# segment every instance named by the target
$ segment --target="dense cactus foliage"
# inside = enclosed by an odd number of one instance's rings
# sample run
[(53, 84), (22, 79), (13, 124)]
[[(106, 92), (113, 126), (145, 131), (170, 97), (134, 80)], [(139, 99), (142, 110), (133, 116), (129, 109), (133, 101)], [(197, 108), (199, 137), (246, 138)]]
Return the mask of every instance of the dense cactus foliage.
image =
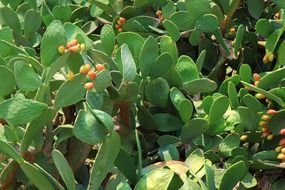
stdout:
[(20, 189), (67, 190), (96, 189), (117, 190), (194, 189), (210, 190), (253, 189), (285, 189), (284, 167), (285, 168), (285, 45), (284, 37), (285, 25), (285, 2), (280, 0), (88, 0), (0, 0), (0, 189)]

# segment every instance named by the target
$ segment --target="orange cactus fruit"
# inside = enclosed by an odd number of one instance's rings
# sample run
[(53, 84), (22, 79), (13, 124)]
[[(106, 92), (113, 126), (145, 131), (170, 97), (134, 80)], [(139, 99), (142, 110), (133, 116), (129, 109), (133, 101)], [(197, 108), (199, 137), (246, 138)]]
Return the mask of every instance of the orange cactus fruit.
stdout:
[(278, 112), (277, 111), (273, 109), (269, 109), (267, 112), (268, 115), (274, 115)]
[(265, 133), (269, 131), (269, 128), (268, 127), (265, 127), (261, 128), (261, 130), (264, 134)]
[(103, 64), (96, 64), (96, 66), (95, 66), (98, 71), (103, 71), (105, 68)]
[(89, 82), (84, 84), (84, 88), (88, 90), (92, 90), (94, 87), (94, 86), (93, 82)]
[(162, 11), (161, 10), (157, 10), (156, 12), (156, 16), (160, 17), (161, 15), (162, 17)]
[(279, 146), (285, 146), (285, 138), (284, 138), (279, 141)]
[(92, 80), (94, 80), (97, 76), (96, 72), (91, 70), (88, 72), (88, 77)]
[(80, 68), (80, 73), (83, 74), (88, 74), (89, 70), (90, 72), (91, 66), (90, 64), (84, 64), (86, 65), (82, 65)]
[(260, 121), (259, 124), (260, 127), (263, 127), (268, 128), (268, 126), (267, 122), (263, 121)]
[(81, 49), (80, 44), (76, 44), (78, 45), (75, 45), (69, 48), (70, 51), (74, 53), (80, 52)]
[(71, 40), (71, 41), (67, 43), (66, 47), (68, 48), (66, 49), (72, 48), (70, 47), (74, 46), (78, 44), (78, 40), (76, 39), (75, 39)]
[(284, 128), (280, 130), (279, 133), (281, 135), (285, 135), (285, 128)]
[(271, 117), (268, 115), (266, 114), (264, 115), (260, 118), (264, 121), (270, 121)]
[(258, 73), (254, 73), (253, 76), (253, 77), (255, 81), (259, 81), (261, 78), (259, 74)]
[(115, 27), (117, 30), (121, 28), (121, 26), (117, 24), (116, 23)]
[(162, 16), (159, 17), (160, 22), (163, 22), (164, 21), (164, 17)]
[(124, 24), (126, 21), (126, 19), (122, 17), (119, 18), (120, 23)]
[(230, 29), (230, 33), (235, 33), (236, 31), (237, 30), (233, 27), (231, 28)]

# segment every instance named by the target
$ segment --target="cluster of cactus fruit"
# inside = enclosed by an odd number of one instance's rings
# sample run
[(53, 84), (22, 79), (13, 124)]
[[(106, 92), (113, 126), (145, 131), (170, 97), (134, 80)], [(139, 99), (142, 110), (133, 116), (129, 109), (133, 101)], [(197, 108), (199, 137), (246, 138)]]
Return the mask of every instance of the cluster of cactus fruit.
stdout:
[(116, 28), (118, 32), (122, 32), (124, 30), (122, 28), (126, 21), (126, 19), (122, 17), (118, 17), (120, 18), (118, 19), (116, 25), (115, 23), (115, 28)]
[[(261, 117), (261, 118), (258, 124), (260, 128), (262, 135), (261, 137), (267, 140), (272, 140), (274, 137), (274, 135), (270, 129), (269, 124), (269, 123), (273, 116), (277, 114), (278, 112), (277, 110), (273, 109), (268, 109)], [(285, 139), (283, 136), (279, 142), (278, 146), (274, 150), (278, 153), (277, 155), (277, 159), (281, 161), (280, 165), (285, 166)], [(254, 73), (252, 76), (253, 80), (254, 80), (253, 85), (257, 87), (260, 82), (261, 78), (261, 77), (258, 73)], [(262, 100), (266, 99), (266, 103), (270, 102), (263, 93), (256, 93), (255, 96), (257, 99)], [(270, 52), (266, 54), (267, 63), (269, 61), (273, 61), (274, 57), (274, 55)], [(243, 141), (247, 141), (248, 137), (249, 136), (245, 134), (240, 136), (240, 140)], [(285, 136), (285, 128), (283, 128), (279, 131), (279, 135), (284, 136)], [(246, 86), (245, 89), (249, 90), (247, 91), (252, 91), (252, 89), (251, 88)]]
[(271, 117), (277, 113), (277, 111), (272, 109), (269, 109), (266, 114), (262, 115), (261, 120), (259, 123), (260, 128), (261, 126), (262, 137), (266, 138), (268, 140), (272, 140), (274, 136), (270, 130), (269, 127), (268, 122), (270, 121)]
[[(86, 75), (89, 79), (93, 81), (94, 80), (96, 79), (97, 75), (96, 71), (98, 71), (99, 72), (104, 70), (105, 68), (103, 64), (96, 64), (94, 69), (93, 70), (90, 64), (85, 64), (80, 67), (80, 74), (82, 74)], [(92, 90), (94, 87), (94, 82), (88, 82), (84, 84), (84, 88), (88, 90)]]
[[(274, 136), (270, 130), (268, 123), (270, 121), (271, 117), (277, 113), (277, 111), (273, 109), (269, 109), (265, 114), (263, 114), (259, 123), (260, 130), (262, 133), (262, 137), (268, 140), (272, 140), (274, 137)], [(240, 138), (241, 141), (246, 141), (248, 139), (248, 135), (242, 135)], [(284, 129), (284, 133), (285, 135), (285, 131)]]
[(58, 47), (58, 51), (60, 54), (64, 54), (66, 52), (70, 51), (74, 53), (81, 52), (79, 51), (84, 51), (85, 49), (85, 44), (83, 43), (79, 44), (77, 39), (74, 39), (72, 40), (65, 45), (67, 46), (61, 45)]
[[(277, 159), (281, 160), (283, 162), (280, 164), (285, 165), (285, 138), (282, 138), (279, 142), (279, 146), (276, 147), (275, 151), (278, 152)], [(285, 136), (285, 128), (284, 128), (280, 130), (279, 133), (281, 136)]]
[[(253, 76), (254, 81), (255, 79), (254, 84), (254, 86), (257, 86), (261, 78), (261, 77), (258, 73), (254, 73)], [(256, 92), (255, 97), (260, 100), (263, 99), (267, 98), (264, 96), (266, 95), (264, 95), (261, 93), (257, 93)]]
[[(86, 75), (88, 79), (89, 78), (92, 81), (96, 79), (97, 75), (96, 71), (99, 72), (104, 70), (105, 68), (103, 64), (97, 64), (96, 63), (95, 68), (92, 68), (91, 64), (85, 64), (80, 67), (79, 73), (82, 74)], [(62, 45), (58, 47), (58, 52), (61, 54), (66, 53), (64, 52), (70, 51), (74, 53), (77, 53), (84, 50), (85, 48), (85, 44), (79, 44), (77, 39), (74, 39), (67, 43), (66, 47), (65, 47)], [(84, 88), (88, 90), (92, 90), (94, 87), (94, 82), (88, 82), (84, 84)], [(74, 78), (74, 73), (71, 71), (69, 71), (67, 75), (67, 80), (72, 81)]]

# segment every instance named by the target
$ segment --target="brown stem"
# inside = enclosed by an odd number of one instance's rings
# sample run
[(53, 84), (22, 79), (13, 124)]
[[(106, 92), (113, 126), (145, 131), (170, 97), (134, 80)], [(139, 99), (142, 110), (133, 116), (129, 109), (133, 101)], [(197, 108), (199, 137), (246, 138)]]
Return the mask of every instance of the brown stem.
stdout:
[(78, 140), (75, 138), (71, 138), (68, 142), (67, 153), (65, 156), (69, 163), (74, 173), (78, 170), (85, 161), (88, 156), (90, 151), (91, 151), (92, 146), (88, 144), (83, 143), (82, 141)]
[[(75, 138), (71, 138), (68, 142), (67, 152), (66, 157), (71, 167), (74, 172), (75, 173), (85, 161), (88, 156), (88, 155), (91, 150), (92, 146), (88, 144), (86, 144), (79, 140)], [(64, 118), (64, 124), (73, 124), (75, 120), (76, 107), (73, 105), (65, 108), (63, 108)]]
[(10, 161), (1, 173), (0, 176), (0, 190), (4, 190), (14, 188), (16, 184), (16, 180), (15, 175), (16, 177), (16, 172), (19, 166), (16, 162), (17, 161), (11, 160), (13, 161)]
[(231, 5), (225, 19), (224, 19), (220, 25), (220, 27), (223, 35), (225, 33), (228, 25), (232, 17), (236, 11), (239, 6), (239, 5), (241, 1), (242, 0), (234, 0), (231, 4)]
[(119, 130), (118, 131), (121, 136), (126, 136), (131, 132), (130, 115), (129, 105), (128, 102), (119, 102), (121, 103), (117, 103), (116, 105), (119, 110), (119, 112), (115, 122), (118, 124), (119, 128)]
[[(4, 190), (14, 188), (16, 184), (16, 174), (18, 167), (19, 169), (19, 165), (15, 160), (11, 160), (13, 161), (10, 161), (1, 173), (0, 176), (0, 190)], [(30, 162), (34, 162), (35, 160), (35, 154), (36, 153), (27, 151), (28, 152), (22, 153), (22, 157), (27, 161)]]
[(75, 119), (76, 108), (75, 105), (71, 105), (73, 106), (70, 106), (62, 108), (62, 110), (64, 114), (64, 119), (63, 123), (66, 124), (73, 124)]

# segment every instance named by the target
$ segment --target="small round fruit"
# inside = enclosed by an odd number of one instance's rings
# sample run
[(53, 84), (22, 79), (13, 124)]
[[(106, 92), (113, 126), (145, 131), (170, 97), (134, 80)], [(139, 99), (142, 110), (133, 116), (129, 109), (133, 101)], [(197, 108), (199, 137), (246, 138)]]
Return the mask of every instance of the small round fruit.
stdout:
[(96, 64), (96, 66), (95, 66), (98, 71), (103, 71), (105, 68), (103, 64)]
[(285, 138), (284, 138), (279, 141), (279, 146), (285, 146)]
[(124, 29), (120, 28), (119, 27), (118, 32), (122, 32), (123, 30)]
[(256, 93), (258, 94), (255, 94), (255, 97), (258, 99), (265, 99), (266, 97), (266, 96), (260, 93)]
[(120, 17), (119, 20), (123, 25), (126, 21), (126, 19), (122, 17)]
[(74, 73), (71, 71), (69, 71), (67, 77), (68, 80), (72, 81), (74, 78)]
[(230, 29), (230, 33), (235, 33), (236, 31), (237, 30), (233, 27), (231, 28)]
[(84, 88), (88, 90), (92, 90), (94, 88), (94, 84), (91, 82), (86, 83), (84, 84)]
[(161, 15), (162, 17), (162, 11), (161, 10), (157, 10), (156, 12), (156, 16), (160, 17)]
[(281, 146), (277, 146), (275, 149), (276, 152), (282, 152), (280, 151), (284, 148)]
[(91, 67), (91, 65), (89, 64), (84, 64), (86, 65), (82, 65), (80, 68), (80, 73), (82, 74), (86, 74), (90, 71)]
[(277, 157), (277, 159), (284, 160), (285, 158), (285, 154), (281, 153), (279, 153)]
[(285, 128), (284, 128), (280, 130), (279, 133), (281, 135), (285, 135)]
[(88, 72), (91, 68), (91, 65), (89, 64), (85, 64), (85, 66), (88, 70)]
[(263, 58), (263, 62), (264, 64), (268, 64), (269, 62), (269, 58), (267, 53)]
[(285, 148), (282, 148), (281, 151), (284, 155), (285, 153)]
[(118, 18), (117, 23), (120, 27), (121, 26), (123, 25), (123, 22), (122, 24)]
[(116, 23), (115, 27), (117, 30), (121, 28), (121, 26), (117, 24)]
[(260, 129), (262, 130), (261, 131), (264, 133), (269, 131), (269, 128), (268, 127), (264, 127)]
[(270, 134), (269, 130), (268, 132), (264, 132), (262, 135), (262, 137), (266, 138), (266, 136), (267, 138)]
[(164, 17), (162, 16), (159, 17), (160, 22), (163, 22), (164, 21)]
[(241, 141), (246, 141), (248, 139), (248, 135), (242, 135), (240, 138)]
[(274, 54), (270, 52), (268, 54), (268, 59), (271, 63), (274, 59)]
[(84, 51), (86, 47), (84, 43), (83, 43), (81, 44), (80, 45), (80, 50), (83, 51)]
[(259, 74), (258, 73), (254, 73), (253, 76), (253, 77), (255, 81), (259, 81), (261, 78)]
[(88, 72), (88, 77), (92, 80), (94, 80), (97, 76), (96, 72), (91, 70)]
[(271, 117), (268, 115), (266, 114), (264, 115), (260, 118), (264, 121), (270, 121)]
[(74, 53), (76, 53), (80, 52), (81, 49), (79, 44), (78, 44), (76, 45), (75, 45), (69, 48), (70, 51)]
[(58, 48), (58, 52), (61, 54), (64, 54), (65, 52), (65, 47), (62, 45), (61, 44)]
[(70, 47), (74, 46), (78, 44), (78, 40), (76, 39), (71, 40), (69, 43), (68, 43), (66, 47), (68, 48), (66, 49), (72, 48)]
[(267, 140), (272, 140), (274, 136), (275, 135), (271, 134), (267, 136)]
[(267, 112), (268, 115), (274, 115), (278, 112), (277, 111), (273, 109), (269, 109)]
[(260, 127), (268, 127), (268, 126), (267, 122), (263, 121), (260, 121), (259, 124)]

